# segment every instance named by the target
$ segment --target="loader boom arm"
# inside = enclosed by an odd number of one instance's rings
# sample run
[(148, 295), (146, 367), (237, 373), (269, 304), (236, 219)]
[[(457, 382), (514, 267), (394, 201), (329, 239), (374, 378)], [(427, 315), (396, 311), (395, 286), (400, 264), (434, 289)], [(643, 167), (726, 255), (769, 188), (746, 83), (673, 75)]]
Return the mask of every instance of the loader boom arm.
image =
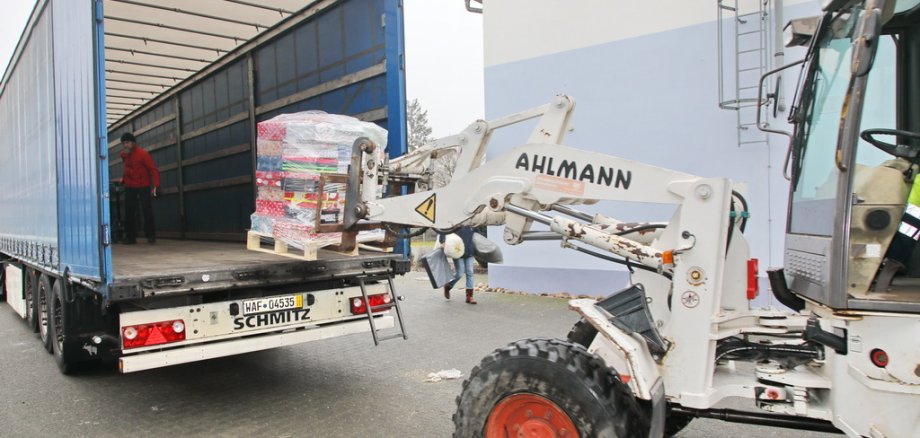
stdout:
[[(424, 146), (412, 154), (389, 163), (367, 163), (378, 159), (379, 155), (365, 154), (363, 168), (370, 169), (384, 167), (390, 176), (424, 173), (425, 162), (454, 147), (459, 155), (452, 179), (446, 186), (411, 194), (377, 199), (366, 195), (377, 193), (377, 188), (363, 178), (361, 218), (409, 227), (429, 227), (445, 231), (460, 226), (505, 225), (505, 242), (514, 245), (538, 234), (544, 238), (558, 236), (565, 246), (573, 239), (658, 270), (669, 270), (668, 250), (680, 252), (692, 247), (695, 239), (685, 235), (679, 248), (655, 248), (647, 235), (659, 236), (664, 225), (629, 224), (601, 215), (590, 216), (567, 207), (571, 205), (592, 204), (602, 201), (620, 201), (683, 204), (689, 187), (696, 202), (703, 202), (719, 210), (726, 209), (714, 184), (703, 178), (605, 154), (581, 150), (561, 145), (563, 134), (567, 131), (574, 102), (567, 96), (559, 96), (549, 104), (489, 122), (478, 120), (462, 133)], [(526, 143), (485, 162), (489, 138), (495, 129), (539, 116), (540, 120)], [(530, 231), (534, 222), (549, 226), (549, 231), (537, 232)], [(543, 214), (550, 209), (581, 220)], [(723, 186), (731, 187), (731, 181), (722, 179)], [(640, 227), (642, 232), (629, 232)]]

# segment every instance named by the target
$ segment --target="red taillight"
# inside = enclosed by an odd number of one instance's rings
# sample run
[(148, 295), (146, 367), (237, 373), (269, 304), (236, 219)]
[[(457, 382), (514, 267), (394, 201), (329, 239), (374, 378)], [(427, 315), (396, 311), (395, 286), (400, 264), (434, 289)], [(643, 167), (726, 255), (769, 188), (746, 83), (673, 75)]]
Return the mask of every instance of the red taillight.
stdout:
[[(390, 304), (392, 301), (390, 294), (386, 293), (383, 294), (369, 295), (368, 300), (375, 313), (386, 310), (386, 308), (382, 309), (378, 309), (378, 307)], [(361, 314), (367, 314), (367, 309), (363, 297), (353, 297), (350, 301), (351, 312), (356, 315)]]
[(125, 349), (151, 346), (181, 341), (186, 340), (185, 329), (185, 323), (181, 320), (171, 320), (147, 324), (143, 324), (123, 327), (121, 331), (123, 346)]
[(873, 349), (870, 353), (870, 359), (872, 363), (876, 366), (880, 368), (885, 368), (889, 363), (889, 357), (885, 351), (881, 349)]
[(758, 272), (759, 270), (758, 263), (758, 259), (749, 259), (747, 262), (747, 299), (752, 300), (758, 296), (759, 292)]

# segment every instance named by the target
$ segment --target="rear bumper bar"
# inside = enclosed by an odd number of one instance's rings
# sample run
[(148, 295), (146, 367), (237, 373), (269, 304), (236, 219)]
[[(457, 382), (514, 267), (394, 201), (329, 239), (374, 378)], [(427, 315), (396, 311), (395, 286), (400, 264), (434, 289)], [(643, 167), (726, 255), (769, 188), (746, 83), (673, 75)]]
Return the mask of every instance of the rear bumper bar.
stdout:
[[(118, 364), (119, 373), (129, 373), (174, 365), (264, 350), (371, 331), (368, 321), (362, 318), (358, 320), (316, 327), (284, 333), (276, 333), (199, 345), (195, 345), (163, 351), (139, 353), (135, 355), (120, 357)], [(386, 315), (375, 319), (375, 324), (378, 330), (394, 327), (394, 317)]]

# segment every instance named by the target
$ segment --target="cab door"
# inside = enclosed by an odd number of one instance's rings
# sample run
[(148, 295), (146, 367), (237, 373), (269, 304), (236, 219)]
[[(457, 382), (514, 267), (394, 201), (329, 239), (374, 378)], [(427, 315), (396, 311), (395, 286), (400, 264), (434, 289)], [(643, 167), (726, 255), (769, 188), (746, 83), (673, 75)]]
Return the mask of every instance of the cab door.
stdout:
[[(837, 309), (866, 307), (859, 303), (869, 300), (877, 303), (886, 299), (870, 293), (871, 284), (886, 255), (888, 245), (898, 228), (912, 178), (909, 162), (886, 153), (857, 137), (865, 130), (874, 128), (893, 129), (903, 125), (898, 120), (905, 102), (902, 90), (906, 75), (901, 67), (907, 39), (903, 31), (889, 27), (874, 45), (874, 61), (868, 75), (853, 75), (854, 38), (859, 28), (860, 10), (855, 13), (829, 14), (822, 21), (802, 89), (794, 143), (793, 175), (790, 192), (784, 263), (790, 289), (814, 301)], [(870, 213), (888, 220), (880, 222), (867, 222)]]

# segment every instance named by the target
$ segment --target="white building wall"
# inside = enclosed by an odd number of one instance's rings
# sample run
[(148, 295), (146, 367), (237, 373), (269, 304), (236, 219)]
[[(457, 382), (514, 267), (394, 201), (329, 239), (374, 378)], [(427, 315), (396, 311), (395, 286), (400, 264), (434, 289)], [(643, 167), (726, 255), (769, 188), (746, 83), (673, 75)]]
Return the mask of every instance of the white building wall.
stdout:
[[(637, 2), (605, 0), (487, 0), (484, 4), (485, 111), (487, 120), (548, 102), (555, 94), (566, 93), (576, 100), (576, 110), (565, 143), (572, 147), (601, 152), (707, 177), (723, 175), (748, 184), (747, 198), (752, 215), (745, 234), (762, 269), (781, 264), (788, 187), (781, 171), (787, 144), (785, 137), (771, 136), (769, 143), (738, 145), (736, 113), (719, 108), (717, 0), (660, 0)], [(622, 287), (627, 277), (621, 266), (563, 249), (553, 242), (528, 242), (514, 247), (504, 246), (505, 264), (490, 266), (490, 286), (530, 292), (565, 292), (604, 295)], [(675, 206), (606, 202), (581, 209), (631, 221), (668, 220)], [(525, 141), (531, 125), (501, 130), (493, 136), (491, 154), (502, 152)], [(783, 20), (821, 13), (818, 1), (786, 0)], [(798, 70), (785, 77), (789, 100)], [(803, 55), (800, 51), (786, 49), (787, 62)], [(772, 124), (784, 126), (784, 112)], [(501, 236), (500, 230), (493, 230), (492, 236)]]

